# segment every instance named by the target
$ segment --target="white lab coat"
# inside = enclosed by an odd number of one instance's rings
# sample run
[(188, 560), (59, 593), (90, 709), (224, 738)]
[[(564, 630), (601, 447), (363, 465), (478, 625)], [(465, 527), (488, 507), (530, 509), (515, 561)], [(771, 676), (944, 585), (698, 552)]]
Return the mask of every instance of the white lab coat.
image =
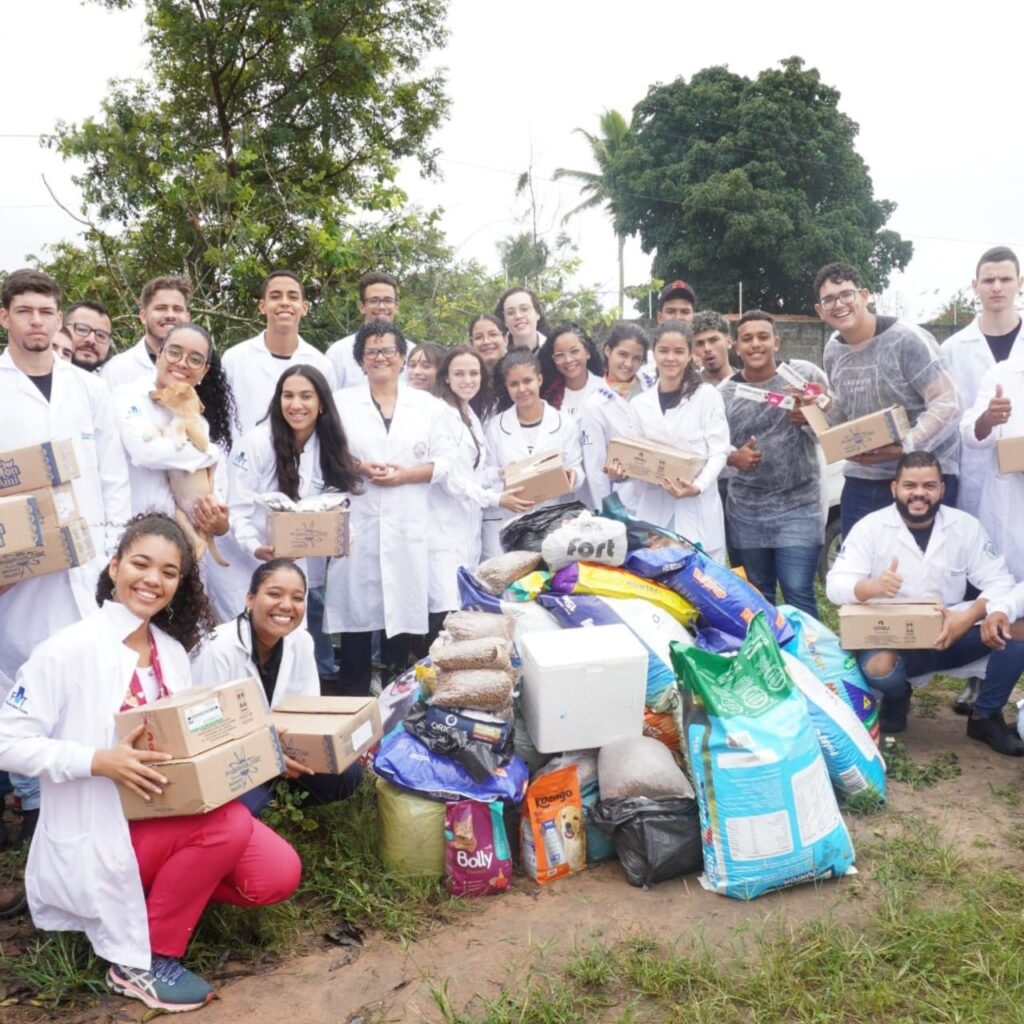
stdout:
[[(108, 778), (90, 775), (94, 753), (116, 745), (114, 724), (137, 664), (137, 655), (122, 642), (142, 622), (123, 606), (110, 600), (91, 615), (42, 642), (20, 670), (13, 689), (0, 711), (0, 768), (41, 779), (41, 814), (27, 862), (26, 888), (33, 921), (37, 928), (54, 931), (84, 931), (99, 956), (114, 963), (143, 968), (150, 965), (149, 931), (142, 883), (116, 784)], [(179, 642), (152, 626), (164, 683), (171, 693), (191, 686), (188, 657)]]
[(701, 494), (676, 500), (657, 484), (634, 481), (638, 519), (675, 531), (692, 542), (699, 542), (710, 557), (721, 563), (725, 559), (724, 514), (718, 486), (718, 478), (724, 467), (730, 448), (730, 436), (722, 399), (716, 387), (701, 383), (693, 394), (665, 413), (661, 410), (658, 388), (652, 388), (636, 396), (630, 403), (630, 435), (672, 445), (706, 457), (706, 464), (693, 482)]
[[(945, 340), (939, 348), (950, 369), (960, 392), (962, 406), (966, 411), (975, 404), (982, 379), (988, 371), (997, 365), (980, 325), (980, 318), (976, 317), (971, 323)], [(961, 446), (957, 507), (979, 517), (981, 496), (985, 481), (997, 472), (993, 447), (967, 443)], [(1019, 333), (1007, 362), (1019, 357), (1024, 350), (1024, 343)]]
[(896, 597), (912, 599), (936, 597), (945, 605), (952, 607), (963, 602), (967, 583), (973, 584), (987, 600), (1009, 594), (1015, 582), (978, 519), (958, 509), (942, 506), (938, 509), (926, 552), (922, 552), (894, 504), (862, 518), (848, 534), (826, 579), (826, 594), (835, 605), (858, 603), (854, 591), (857, 582), (880, 577), (890, 566), (894, 556), (898, 559), (897, 572), (903, 576), (903, 583)]
[[(509, 463), (547, 452), (561, 452), (564, 468), (575, 472), (575, 487), (581, 486), (585, 479), (577, 421), (542, 401), (543, 413), (539, 429), (524, 431), (519, 421), (515, 405), (491, 418), (485, 430), (492, 463), (503, 470)], [(486, 559), (501, 553), (500, 530), (514, 517), (512, 512), (496, 507), (486, 515), (483, 526), (482, 556)], [(536, 504), (535, 509), (570, 500), (573, 494), (569, 493)]]
[[(388, 637), (403, 633), (424, 634), (428, 631), (429, 538), (434, 528), (429, 504), (430, 482), (383, 488), (366, 481), (362, 495), (353, 495), (350, 516), (353, 538), (352, 553), (348, 558), (332, 559), (327, 571), (325, 625), (327, 632), (362, 632), (384, 629)], [(359, 388), (337, 391), (334, 396), (352, 455), (359, 460), (411, 466), (433, 463), (432, 483), (441, 481), (447, 473), (453, 459), (455, 442), (446, 406), (433, 396), (400, 383), (390, 430), (385, 430), (384, 422), (373, 402), (368, 382)]]
[(72, 484), (79, 512), (89, 526), (97, 555), (82, 567), (22, 581), (0, 596), (0, 670), (12, 679), (37, 643), (96, 609), (95, 590), (99, 573), (115, 549), (124, 525), (131, 513), (127, 466), (114, 420), (108, 386), (93, 375), (57, 358), (54, 363), (51, 396), (49, 403), (5, 351), (0, 358), (0, 447), (14, 449), (53, 440), (72, 439), (81, 475)]
[(482, 545), (482, 522), (484, 509), (497, 509), (502, 491), (497, 467), (492, 463), (480, 419), (472, 409), (468, 409), (469, 429), (455, 408), (446, 404), (452, 433), (455, 440), (453, 462), (443, 480), (430, 486), (429, 502), (432, 527), (429, 542), (429, 611), (434, 612), (454, 610), (461, 606), (457, 582), (457, 570), (463, 566), (474, 570), (480, 561)]
[[(253, 656), (253, 643), (249, 621), (243, 617), (222, 623), (193, 653), (191, 674), (197, 685), (208, 685), (250, 677), (259, 679), (259, 672)], [(275, 707), (285, 698), (291, 696), (320, 696), (320, 682), (316, 664), (312, 636), (304, 629), (298, 628), (281, 639), (283, 646), (280, 666), (270, 706)]]
[(636, 493), (631, 481), (613, 481), (604, 472), (609, 443), (613, 438), (629, 436), (631, 432), (630, 403), (606, 383), (589, 396), (580, 409), (579, 418), (579, 432), (585, 478), (583, 485), (576, 492), (576, 497), (590, 509), (600, 509), (605, 498), (615, 491), (629, 510), (635, 511)]
[(326, 356), (331, 364), (334, 374), (334, 385), (336, 389), (341, 390), (356, 387), (365, 382), (366, 378), (364, 371), (354, 357), (354, 343), (356, 335), (354, 333), (332, 343), (326, 351)]
[[(973, 405), (967, 409), (961, 424), (962, 455), (981, 453), (987, 457), (988, 463), (984, 476), (977, 480), (977, 517), (1005, 559), (1009, 570), (1015, 579), (1024, 581), (1024, 533), (1019, 529), (1016, 518), (1024, 509), (1024, 473), (1000, 474), (995, 454), (996, 444), (999, 439), (1024, 436), (1024, 350), (1016, 343), (1008, 361), (993, 363), (980, 380)], [(994, 396), (997, 383), (1003, 387), (1003, 396), (1011, 401), (1011, 414), (1007, 423), (996, 426), (985, 440), (980, 441), (975, 437), (974, 424)]]
[[(246, 590), (252, 573), (260, 563), (255, 557), (256, 549), (269, 543), (266, 508), (254, 501), (255, 496), (280, 490), (270, 424), (267, 420), (248, 431), (232, 450), (229, 472), (229, 502), (231, 530), (246, 559)], [(299, 497), (304, 498), (321, 494), (325, 489), (321, 469), (319, 436), (315, 431), (307, 441), (299, 461)], [(297, 559), (310, 588), (322, 586), (325, 578), (325, 558)]]
[(155, 373), (155, 361), (151, 359), (144, 337), (129, 349), (110, 358), (106, 364), (99, 371), (101, 377), (113, 391), (120, 387), (133, 383), (141, 378), (152, 380)]
[(335, 389), (334, 372), (331, 364), (323, 353), (299, 337), (295, 353), (287, 359), (275, 357), (265, 344), (265, 331), (257, 335), (226, 350), (221, 357), (222, 364), (232, 388), (237, 408), (240, 427), (237, 434), (233, 434), (233, 441), (247, 433), (266, 415), (278, 382), (286, 371), (297, 365), (311, 365), (324, 375), (331, 389)]

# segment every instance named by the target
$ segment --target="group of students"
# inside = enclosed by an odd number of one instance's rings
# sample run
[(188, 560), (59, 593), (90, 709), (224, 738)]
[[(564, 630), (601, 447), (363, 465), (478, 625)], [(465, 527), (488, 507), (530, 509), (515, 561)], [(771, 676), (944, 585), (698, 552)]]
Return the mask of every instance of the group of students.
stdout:
[[(1001, 709), (1024, 662), (1013, 622), (1024, 607), (1013, 586), (1024, 572), (1004, 563), (971, 513), (953, 509), (961, 440), (977, 454), (960, 493), (979, 495), (978, 513), (1014, 484), (991, 485), (993, 443), (1013, 433), (1019, 388), (1016, 337), (993, 343), (986, 311), (999, 305), (1004, 326), (1022, 283), (1015, 255), (999, 248), (982, 256), (976, 285), (983, 310), (972, 336), (950, 338), (944, 354), (921, 328), (872, 313), (857, 269), (843, 263), (824, 266), (814, 282), (817, 312), (834, 330), (820, 368), (796, 359), (781, 367), (777, 327), (768, 312), (749, 311), (731, 328), (719, 313), (695, 311), (695, 292), (681, 279), (662, 288), (654, 332), (624, 321), (613, 324), (598, 345), (578, 323), (549, 324), (534, 293), (515, 286), (471, 322), (461, 344), (411, 346), (398, 324), (398, 282), (386, 273), (367, 274), (359, 283), (360, 329), (321, 352), (298, 334), (307, 306), (302, 282), (288, 270), (269, 274), (259, 303), (266, 330), (220, 354), (207, 331), (189, 319), (190, 285), (184, 278), (157, 278), (142, 289), (139, 343), (112, 358), (110, 314), (97, 302), (75, 303), (65, 318), (71, 362), (53, 350), (61, 323), (59, 286), (39, 271), (15, 271), (4, 280), (0, 321), (9, 338), (0, 362), (0, 431), (5, 449), (71, 437), (81, 469), (73, 490), (98, 552), (89, 564), (0, 589), (0, 671), (8, 694), (0, 713), (0, 768), (11, 773), (27, 825), (39, 818), (26, 875), (29, 904), (39, 927), (84, 930), (110, 966), (112, 988), (163, 1009), (191, 1009), (210, 999), (213, 990), (179, 962), (199, 914), (211, 899), (253, 905), (287, 897), (301, 871), (294, 851), (259, 820), (267, 790), (204, 817), (125, 823), (113, 782), (147, 793), (164, 785), (157, 755), (114, 741), (114, 714), (193, 683), (259, 676), (271, 706), (287, 693), (319, 693), (324, 677), (337, 677), (348, 692), (368, 692), (375, 660), (399, 670), (423, 652), (445, 613), (459, 606), (457, 570), (498, 552), (501, 526), (536, 507), (504, 479), (507, 465), (538, 453), (560, 452), (572, 496), (594, 509), (614, 493), (636, 517), (700, 543), (713, 558), (742, 565), (753, 584), (817, 616), (813, 582), (824, 533), (823, 459), (803, 411), (813, 401), (834, 423), (900, 403), (912, 425), (903, 441), (849, 460), (841, 505), (846, 546), (828, 580), (833, 601), (920, 595), (930, 585), (948, 603), (965, 601), (967, 582), (981, 593), (947, 614), (942, 657), (919, 662), (895, 652), (864, 652), (860, 664), (884, 698), (884, 727), (905, 728), (910, 678), (995, 649), (967, 731), (1003, 753), (1017, 753)], [(350, 501), (351, 554), (345, 558), (284, 560), (269, 544), (263, 495), (279, 491), (295, 501), (329, 491), (344, 493)], [(641, 437), (688, 450), (705, 460), (694, 480), (633, 481), (606, 455), (612, 437)], [(174, 517), (171, 470), (208, 471), (212, 492), (186, 511), (194, 526), (214, 537), (225, 567), (208, 552), (200, 562)], [(164, 434), (172, 416), (153, 393), (174, 383), (192, 385), (203, 403), (210, 443), (206, 450)], [(343, 799), (358, 784), (357, 768), (339, 778), (314, 778), (290, 761), (287, 774), (321, 800)], [(971, 347), (971, 375), (958, 368), (959, 344)]]

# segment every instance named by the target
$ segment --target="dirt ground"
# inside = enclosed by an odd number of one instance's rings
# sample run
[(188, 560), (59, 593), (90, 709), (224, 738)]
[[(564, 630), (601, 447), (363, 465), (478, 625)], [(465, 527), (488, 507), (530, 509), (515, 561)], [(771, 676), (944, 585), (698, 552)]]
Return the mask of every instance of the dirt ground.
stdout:
[[(855, 925), (875, 905), (880, 889), (873, 876), (873, 849), (888, 837), (898, 836), (910, 818), (936, 827), (942, 840), (973, 859), (983, 858), (994, 866), (1017, 868), (1024, 855), (1011, 839), (1018, 817), (1014, 795), (1022, 791), (1024, 759), (1004, 758), (964, 736), (964, 721), (942, 706), (934, 719), (913, 717), (904, 740), (908, 756), (919, 763), (950, 749), (958, 755), (963, 774), (916, 792), (905, 783), (890, 783), (888, 809), (872, 816), (846, 816), (858, 851), (858, 875), (818, 885), (806, 885), (745, 903), (706, 893), (693, 876), (660, 884), (648, 893), (628, 886), (617, 861), (601, 864), (580, 875), (542, 888), (517, 875), (512, 892), (480, 901), (456, 922), (436, 927), (406, 946), (370, 934), (362, 948), (350, 951), (334, 946), (285, 961), (257, 973), (229, 978), (219, 984), (220, 1000), (202, 1011), (203, 1024), (249, 1024), (254, 1020), (310, 1024), (411, 1024), (442, 1019), (431, 998), (431, 986), (447, 985), (451, 1004), (460, 1010), (517, 982), (536, 966), (556, 967), (561, 957), (597, 938), (607, 943), (639, 932), (668, 943), (694, 941), (735, 949), (745, 936), (776, 926), (823, 919)], [(79, 1024), (141, 1020), (142, 1007), (111, 996), (88, 1008), (53, 1015), (25, 1007), (3, 1010), (11, 1024), (54, 1019)]]

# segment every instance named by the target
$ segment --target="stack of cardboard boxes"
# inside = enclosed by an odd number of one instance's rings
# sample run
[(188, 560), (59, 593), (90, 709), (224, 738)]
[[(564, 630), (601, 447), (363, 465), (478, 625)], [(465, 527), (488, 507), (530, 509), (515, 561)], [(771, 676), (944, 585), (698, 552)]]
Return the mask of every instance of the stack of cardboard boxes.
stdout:
[(70, 481), (79, 476), (79, 468), (71, 440), (56, 440), (42, 444), (0, 452), (0, 587), (79, 566), (89, 561), (95, 553), (88, 524), (80, 517)]

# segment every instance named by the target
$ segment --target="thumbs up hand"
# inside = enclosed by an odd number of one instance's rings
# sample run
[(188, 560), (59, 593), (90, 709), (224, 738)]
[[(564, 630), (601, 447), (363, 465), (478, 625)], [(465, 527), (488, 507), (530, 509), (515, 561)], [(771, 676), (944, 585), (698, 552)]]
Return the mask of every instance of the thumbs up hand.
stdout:
[(1012, 413), (1012, 407), (1009, 398), (1004, 397), (1002, 385), (997, 384), (993, 398), (989, 402), (987, 413), (991, 426), (998, 426), (1006, 423)]
[(757, 440), (755, 435), (751, 435), (750, 439), (740, 448), (735, 451), (728, 457), (727, 464), (744, 472), (749, 472), (758, 466), (762, 457), (762, 453), (757, 447)]
[(875, 596), (890, 598), (897, 596), (903, 582), (903, 576), (898, 573), (898, 557), (893, 557), (889, 566), (876, 581)]

